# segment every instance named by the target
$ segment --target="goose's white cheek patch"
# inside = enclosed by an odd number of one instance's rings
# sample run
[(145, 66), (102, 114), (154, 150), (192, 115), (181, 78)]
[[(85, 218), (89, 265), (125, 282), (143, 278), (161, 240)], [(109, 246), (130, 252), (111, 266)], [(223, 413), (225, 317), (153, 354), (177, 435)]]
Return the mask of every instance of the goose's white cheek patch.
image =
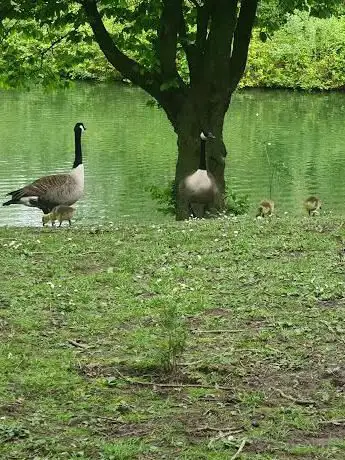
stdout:
[(23, 197), (19, 200), (21, 204), (26, 205), (24, 206), (34, 207), (38, 200), (38, 197), (36, 196), (31, 196), (27, 197)]

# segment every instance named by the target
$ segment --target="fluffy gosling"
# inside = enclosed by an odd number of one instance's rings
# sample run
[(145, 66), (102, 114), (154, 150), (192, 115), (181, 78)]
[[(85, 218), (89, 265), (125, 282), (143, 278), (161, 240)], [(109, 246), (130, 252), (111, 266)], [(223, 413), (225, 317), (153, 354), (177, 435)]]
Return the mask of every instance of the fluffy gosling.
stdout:
[(60, 205), (54, 208), (51, 212), (42, 216), (42, 222), (44, 227), (50, 220), (52, 222), (52, 226), (55, 226), (55, 221), (58, 220), (59, 222), (59, 227), (61, 227), (63, 221), (67, 221), (69, 222), (69, 226), (71, 226), (71, 220), (73, 215), (76, 209), (70, 206)]
[(317, 197), (315, 196), (311, 196), (304, 201), (304, 206), (310, 216), (314, 216), (318, 213), (321, 208), (322, 201)]
[(274, 202), (271, 200), (264, 200), (262, 201), (261, 201), (258, 209), (256, 217), (263, 217), (261, 218), (267, 217), (272, 215), (274, 211)]

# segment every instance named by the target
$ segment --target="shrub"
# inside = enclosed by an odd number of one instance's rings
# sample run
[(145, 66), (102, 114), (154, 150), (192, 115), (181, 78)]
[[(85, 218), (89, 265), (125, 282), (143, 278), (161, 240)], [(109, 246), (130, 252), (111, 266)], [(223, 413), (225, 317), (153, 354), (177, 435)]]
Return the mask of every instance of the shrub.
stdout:
[(293, 15), (288, 15), (286, 23), (269, 38), (265, 42), (261, 41), (259, 31), (255, 31), (250, 48), (248, 61), (245, 75), (241, 83), (241, 87), (279, 87), (309, 90), (318, 89), (338, 89), (344, 87), (345, 79), (343, 70), (345, 66), (345, 17), (332, 17), (324, 19), (311, 17), (308, 12), (295, 11)]
[[(158, 210), (167, 215), (175, 215), (176, 209), (176, 192), (175, 181), (173, 180), (165, 187), (160, 187), (152, 184), (148, 189), (152, 199), (158, 203)], [(234, 192), (226, 190), (225, 197), (225, 214), (240, 215), (246, 213), (249, 207), (248, 196), (239, 195)]]
[(182, 355), (186, 348), (187, 330), (183, 319), (179, 310), (175, 304), (171, 305), (167, 305), (162, 308), (160, 312), (160, 341), (159, 346), (156, 352), (159, 365), (164, 372), (173, 373), (177, 370), (177, 360)]

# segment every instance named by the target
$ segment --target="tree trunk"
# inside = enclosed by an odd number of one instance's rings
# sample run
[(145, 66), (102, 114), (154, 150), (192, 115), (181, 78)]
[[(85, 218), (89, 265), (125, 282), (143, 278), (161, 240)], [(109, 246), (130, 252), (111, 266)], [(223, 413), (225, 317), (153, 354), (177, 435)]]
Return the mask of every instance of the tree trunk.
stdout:
[[(100, 47), (110, 63), (125, 76), (149, 93), (164, 109), (178, 136), (178, 158), (175, 177), (176, 191), (181, 180), (198, 169), (200, 150), (200, 130), (212, 132), (216, 139), (207, 143), (206, 150), (207, 169), (215, 178), (221, 197), (218, 204), (218, 209), (224, 205), (224, 196), (225, 184), (224, 175), (226, 150), (222, 134), (225, 115), (230, 103), (231, 96), (244, 72), (251, 34), (255, 18), (258, 0), (191, 0), (191, 10), (196, 10), (196, 33), (194, 41), (188, 31), (186, 5), (183, 0), (162, 0), (159, 26), (157, 30), (157, 59), (160, 69), (147, 68), (128, 56), (116, 45), (103, 22), (97, 0), (80, 0), (85, 14)], [(185, 83), (177, 70), (177, 54), (180, 46), (184, 49), (189, 69), (189, 84)], [(188, 217), (188, 212), (177, 193), (177, 221)], [(139, 19), (143, 15), (137, 11)]]
[[(176, 193), (178, 190), (178, 185), (182, 179), (196, 171), (199, 165), (200, 151), (200, 136), (201, 130), (212, 132), (215, 138), (207, 142), (206, 151), (207, 170), (213, 174), (220, 192), (220, 200), (217, 206), (217, 210), (221, 211), (224, 206), (225, 181), (224, 177), (225, 165), (225, 158), (227, 153), (225, 145), (223, 141), (223, 125), (228, 103), (229, 98), (224, 95), (217, 94), (217, 98), (210, 98), (199, 92), (192, 92), (191, 90), (178, 114), (174, 126), (177, 135), (178, 155), (175, 177)], [(189, 209), (185, 209), (187, 205), (177, 193), (177, 201), (176, 220), (182, 220), (189, 217)]]

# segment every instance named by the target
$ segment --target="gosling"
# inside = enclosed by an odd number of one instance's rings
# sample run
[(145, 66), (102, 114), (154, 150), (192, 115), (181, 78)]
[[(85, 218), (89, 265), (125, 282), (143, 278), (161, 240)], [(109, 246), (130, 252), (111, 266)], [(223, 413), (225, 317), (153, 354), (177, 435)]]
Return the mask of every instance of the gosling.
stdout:
[(258, 209), (256, 217), (263, 217), (261, 218), (267, 217), (272, 215), (274, 211), (274, 202), (270, 200), (264, 200), (262, 201), (261, 201)]
[(321, 206), (322, 202), (321, 201), (318, 197), (314, 196), (311, 196), (304, 201), (304, 206), (310, 216), (314, 216), (321, 210)]
[(71, 226), (71, 219), (76, 209), (70, 206), (60, 205), (55, 207), (54, 207), (51, 212), (42, 216), (42, 222), (44, 227), (50, 220), (52, 222), (52, 226), (55, 226), (55, 221), (58, 220), (59, 222), (59, 227), (61, 227), (63, 221), (67, 221), (69, 222), (69, 226)]

